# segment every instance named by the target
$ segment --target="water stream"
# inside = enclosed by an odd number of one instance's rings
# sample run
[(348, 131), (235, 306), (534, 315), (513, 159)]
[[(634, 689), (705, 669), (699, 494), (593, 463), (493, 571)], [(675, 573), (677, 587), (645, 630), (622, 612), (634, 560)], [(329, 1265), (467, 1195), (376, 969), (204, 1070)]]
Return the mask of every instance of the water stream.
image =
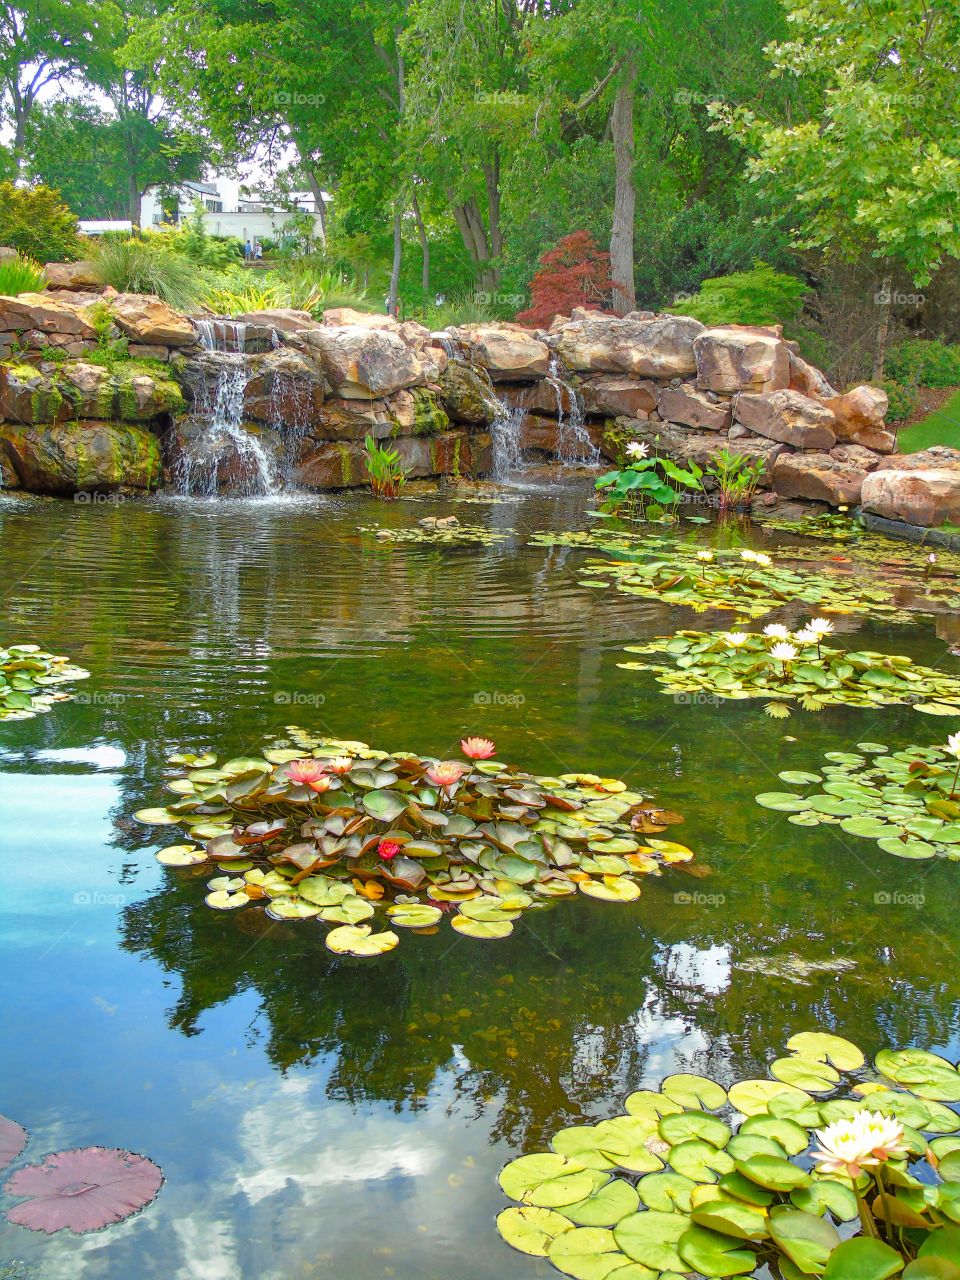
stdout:
[[(561, 461), (573, 465), (596, 466), (601, 462), (600, 451), (591, 439), (585, 423), (585, 413), (583, 399), (578, 390), (562, 375), (567, 372), (555, 355), (551, 360), (546, 380), (555, 391), (558, 423), (557, 452)], [(564, 411), (565, 400), (569, 405), (569, 412)]]

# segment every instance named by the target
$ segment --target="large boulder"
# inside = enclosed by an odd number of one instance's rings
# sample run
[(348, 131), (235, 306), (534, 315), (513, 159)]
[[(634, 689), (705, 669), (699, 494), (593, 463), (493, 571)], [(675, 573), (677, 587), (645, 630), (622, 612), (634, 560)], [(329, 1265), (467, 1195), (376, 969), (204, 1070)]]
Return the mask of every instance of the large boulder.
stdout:
[(176, 347), (193, 345), (197, 340), (197, 334), (190, 320), (175, 311), (155, 295), (122, 293), (109, 303), (114, 320), (121, 330), (133, 341), (144, 344), (157, 344)]
[(453, 359), (449, 361), (438, 381), (442, 406), (452, 420), (478, 425), (493, 422), (499, 407), (486, 373), (481, 373), (463, 361)]
[(377, 329), (385, 329), (398, 332), (401, 323), (393, 316), (385, 313), (371, 312), (362, 312), (345, 306), (326, 309), (323, 314), (322, 323), (328, 327), (335, 327), (356, 326)]
[(608, 417), (644, 417), (657, 410), (658, 387), (652, 380), (640, 379), (617, 375), (595, 375), (583, 380), (580, 387), (585, 412), (589, 415)]
[(88, 259), (75, 262), (61, 263), (49, 263), (44, 266), (43, 271), (48, 283), (48, 289), (59, 290), (99, 291), (102, 284), (95, 264)]
[(732, 403), (718, 400), (714, 393), (704, 393), (689, 383), (678, 387), (666, 387), (661, 391), (659, 399), (659, 413), (662, 420), (699, 429), (722, 431), (728, 430), (732, 420)]
[(619, 373), (641, 378), (667, 379), (687, 376), (695, 371), (694, 341), (705, 329), (701, 323), (689, 317), (635, 313), (623, 317), (578, 310), (574, 318), (555, 327), (558, 354), (568, 369), (584, 373)]
[(846, 505), (853, 506), (860, 501), (861, 489), (868, 472), (854, 463), (824, 452), (785, 453), (778, 456), (773, 469), (773, 489), (782, 497), (824, 502), (834, 506)]
[(161, 478), (161, 460), (157, 438), (147, 430), (131, 424), (85, 421), (56, 424), (23, 425), (7, 423), (0, 426), (0, 448), (4, 449), (22, 486), (28, 491), (56, 495), (69, 495), (83, 491), (111, 491), (120, 488), (153, 489)]
[(20, 362), (11, 361), (0, 365), (0, 418), (21, 423), (49, 423), (63, 421), (76, 415), (71, 401), (65, 396), (55, 377), (43, 372), (39, 368)]
[(262, 329), (270, 333), (295, 333), (307, 328), (319, 327), (321, 322), (314, 319), (310, 312), (291, 308), (269, 308), (242, 313), (232, 318), (236, 321), (252, 326), (258, 331)]
[[(307, 442), (292, 472), (293, 483), (303, 487), (323, 490), (364, 486), (369, 483), (362, 444), (339, 441), (326, 443)], [(404, 436), (392, 441), (392, 447), (397, 449), (411, 479), (450, 474), (457, 475), (470, 473), (474, 467), (471, 438), (464, 429), (454, 429), (435, 436)]]
[(323, 375), (312, 360), (295, 350), (282, 347), (252, 358), (253, 373), (244, 390), (244, 414), (253, 420), (274, 425), (285, 424), (295, 431), (301, 431), (319, 422), (322, 415), (326, 389)]
[(96, 339), (96, 331), (83, 309), (57, 300), (55, 294), (23, 293), (13, 297), (0, 297), (0, 331), (15, 331), (32, 330), (44, 335), (68, 335), (75, 338)]
[(885, 418), (888, 408), (888, 397), (884, 391), (873, 386), (861, 385), (841, 395), (824, 398), (822, 403), (834, 413), (836, 420), (835, 432), (839, 440), (853, 442), (881, 453), (892, 453), (896, 446), (896, 436), (885, 428)]
[(734, 412), (737, 421), (755, 433), (800, 449), (829, 450), (836, 442), (834, 414), (818, 402), (795, 391), (778, 390), (773, 392), (753, 393), (742, 392), (737, 398)]
[(382, 397), (422, 381), (423, 369), (415, 354), (397, 334), (388, 330), (352, 325), (339, 328), (324, 325), (300, 334), (311, 352), (320, 363), (334, 394), (342, 398), (357, 399)]
[(698, 388), (715, 392), (732, 393), (740, 391), (767, 392), (787, 388), (790, 382), (790, 352), (783, 340), (770, 330), (730, 325), (705, 330), (694, 340)]
[(525, 381), (544, 377), (550, 369), (551, 354), (549, 347), (528, 331), (517, 325), (493, 325), (471, 324), (451, 330), (454, 339), (462, 348), (470, 360), (487, 370), (494, 381)]
[(497, 395), (509, 408), (520, 408), (528, 411), (552, 416), (556, 418), (561, 415), (568, 416), (577, 409), (576, 394), (571, 385), (549, 377), (533, 383), (519, 384), (500, 384), (497, 388)]
[(960, 470), (960, 450), (944, 446), (932, 446), (927, 449), (913, 453), (898, 454), (878, 460), (878, 469), (891, 470)]
[(960, 524), (960, 469), (895, 470), (891, 469), (880, 469), (867, 476), (863, 483), (861, 495), (862, 508), (866, 511), (890, 519), (929, 528), (945, 523)]
[(41, 424), (77, 419), (147, 421), (168, 412), (180, 412), (184, 403), (180, 388), (172, 378), (134, 362), (119, 362), (111, 368), (81, 360), (60, 364), (44, 363), (39, 367), (10, 363), (0, 365), (0, 416), (20, 423)]
[(803, 360), (794, 350), (788, 352), (789, 364), (789, 389), (798, 391), (810, 397), (822, 399), (838, 395), (821, 370)]

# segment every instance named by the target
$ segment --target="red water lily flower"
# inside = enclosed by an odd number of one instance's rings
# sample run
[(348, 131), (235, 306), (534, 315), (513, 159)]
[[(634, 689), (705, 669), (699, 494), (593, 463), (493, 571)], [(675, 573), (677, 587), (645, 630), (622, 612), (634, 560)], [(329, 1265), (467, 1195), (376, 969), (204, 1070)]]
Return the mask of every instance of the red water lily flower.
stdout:
[(469, 737), (462, 740), (460, 744), (462, 752), (470, 759), (479, 760), (490, 759), (495, 753), (496, 748), (493, 741), (482, 737)]
[(377, 852), (380, 858), (384, 860), (390, 860), (400, 853), (401, 849), (401, 845), (395, 841), (387, 840), (381, 840), (377, 846)]
[(437, 786), (445, 787), (455, 785), (467, 771), (466, 767), (458, 762), (450, 761), (436, 763), (426, 769), (426, 777)]
[(321, 761), (311, 758), (305, 758), (290, 762), (286, 768), (286, 775), (292, 782), (309, 785), (323, 777), (326, 771), (326, 765)]

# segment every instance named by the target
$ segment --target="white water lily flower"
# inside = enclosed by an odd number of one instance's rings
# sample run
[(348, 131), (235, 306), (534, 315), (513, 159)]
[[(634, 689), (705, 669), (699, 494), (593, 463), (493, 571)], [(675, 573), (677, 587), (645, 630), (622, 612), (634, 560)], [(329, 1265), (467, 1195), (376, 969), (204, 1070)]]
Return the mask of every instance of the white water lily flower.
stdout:
[(819, 644), (821, 637), (818, 633), (810, 628), (805, 628), (796, 632), (794, 638), (802, 645), (806, 645)]
[(930, 553), (927, 558), (928, 563), (933, 564), (937, 563), (937, 558), (935, 553)]
[(794, 645), (782, 642), (773, 646), (770, 651), (771, 657), (785, 662), (793, 660), (797, 657), (798, 651)]
[(632, 441), (627, 444), (625, 452), (628, 456), (636, 458), (646, 458), (649, 452), (649, 447), (645, 442)]
[(902, 1124), (894, 1119), (881, 1114), (864, 1111), (854, 1118), (861, 1122), (864, 1134), (872, 1137), (873, 1145), (870, 1152), (877, 1160), (898, 1159), (907, 1154), (907, 1148), (904, 1143), (904, 1133)]
[(782, 640), (788, 640), (791, 634), (788, 628), (782, 624), (770, 624), (763, 629), (763, 634), (771, 639)]
[(756, 552), (747, 549), (740, 552), (740, 558), (745, 561), (750, 562), (756, 562), (758, 557)]
[(830, 634), (834, 631), (834, 624), (828, 619), (818, 617), (811, 620), (808, 625), (808, 629), (818, 635), (823, 636)]
[(947, 741), (946, 748), (947, 752), (960, 760), (960, 732), (949, 736)]
[(723, 641), (729, 646), (733, 648), (738, 648), (747, 643), (750, 638), (749, 633), (737, 632), (724, 633), (722, 637)]
[(763, 553), (757, 553), (754, 557), (754, 562), (761, 567), (768, 567), (772, 564), (772, 560), (770, 556)]
[(873, 1153), (874, 1135), (864, 1127), (862, 1118), (866, 1113), (862, 1112), (849, 1120), (841, 1119), (814, 1133), (819, 1146), (813, 1150), (812, 1154), (817, 1163), (817, 1171), (821, 1173), (837, 1173), (846, 1175), (854, 1179), (858, 1178), (863, 1169), (879, 1163), (878, 1159)]
[(699, 550), (696, 554), (697, 561), (708, 562), (713, 561), (714, 557), (713, 552), (709, 550)]

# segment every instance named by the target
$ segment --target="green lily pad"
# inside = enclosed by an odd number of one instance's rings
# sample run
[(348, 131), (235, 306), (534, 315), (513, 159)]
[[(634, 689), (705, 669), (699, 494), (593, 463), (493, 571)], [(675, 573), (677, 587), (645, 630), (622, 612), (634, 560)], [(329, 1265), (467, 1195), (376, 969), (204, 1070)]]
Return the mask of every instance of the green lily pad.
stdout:
[(699, 1075), (679, 1073), (666, 1078), (661, 1085), (662, 1093), (688, 1109), (700, 1108), (711, 1111), (721, 1109), (727, 1102), (726, 1091), (713, 1080)]
[(433, 926), (441, 919), (443, 914), (440, 908), (422, 903), (401, 903), (387, 908), (387, 914), (392, 923), (396, 926), (414, 929), (427, 928)]
[(775, 1060), (770, 1067), (771, 1074), (777, 1079), (800, 1088), (809, 1093), (830, 1093), (839, 1081), (839, 1074), (825, 1062), (808, 1059), (795, 1055)]
[(715, 1182), (720, 1174), (732, 1171), (734, 1167), (734, 1161), (726, 1152), (700, 1140), (690, 1140), (677, 1144), (671, 1148), (668, 1159), (672, 1169), (698, 1183)]
[(725, 1277), (749, 1274), (757, 1266), (757, 1256), (750, 1250), (744, 1249), (738, 1240), (701, 1226), (693, 1225), (680, 1237), (679, 1248), (683, 1266), (694, 1269), (705, 1277)]
[(793, 793), (785, 792), (765, 792), (755, 795), (755, 801), (763, 807), (773, 810), (798, 813), (810, 809), (812, 805), (810, 800), (797, 796)]
[(397, 946), (399, 942), (398, 936), (390, 930), (373, 933), (370, 925), (342, 925), (331, 930), (326, 936), (325, 943), (328, 949), (338, 954), (345, 954), (365, 958), (381, 955)]
[(572, 1229), (572, 1224), (567, 1218), (551, 1210), (534, 1206), (522, 1206), (506, 1208), (497, 1216), (497, 1225), (501, 1235), (513, 1248), (532, 1256), (547, 1257), (549, 1244), (559, 1235)]
[(461, 914), (451, 917), (451, 926), (458, 932), (470, 937), (484, 940), (501, 939), (510, 935), (513, 931), (514, 926), (509, 919), (499, 920), (476, 920)]
[(538, 1153), (520, 1157), (510, 1162), (501, 1171), (497, 1181), (507, 1196), (518, 1201), (525, 1199), (526, 1193), (548, 1181), (566, 1177), (586, 1170), (580, 1163), (558, 1154)]
[(769, 1236), (766, 1213), (760, 1208), (731, 1198), (719, 1198), (708, 1200), (694, 1208), (691, 1215), (694, 1224), (743, 1241), (761, 1241)]
[(717, 1117), (708, 1113), (687, 1111), (682, 1113), (664, 1116), (660, 1121), (659, 1131), (664, 1140), (672, 1144), (678, 1144), (691, 1139), (701, 1139), (718, 1148), (724, 1147), (730, 1139), (731, 1133), (727, 1125)]
[(824, 1274), (824, 1280), (886, 1280), (900, 1273), (903, 1266), (903, 1258), (895, 1249), (881, 1241), (864, 1237), (858, 1237), (841, 1243), (831, 1252)]
[(806, 1102), (810, 1102), (809, 1095), (787, 1083), (775, 1080), (746, 1080), (735, 1083), (728, 1092), (730, 1104), (747, 1117), (766, 1112), (772, 1099), (783, 1094), (789, 1094)]
[(562, 1214), (578, 1226), (613, 1227), (628, 1215), (637, 1212), (639, 1205), (638, 1192), (631, 1184), (619, 1178), (615, 1178), (605, 1184), (584, 1200), (563, 1207)]
[(824, 1218), (818, 1218), (799, 1210), (780, 1206), (771, 1210), (769, 1220), (771, 1236), (787, 1256), (805, 1274), (822, 1274), (831, 1253), (840, 1243), (840, 1236), (834, 1227)]
[(810, 1145), (807, 1129), (792, 1120), (767, 1115), (758, 1115), (747, 1119), (740, 1125), (739, 1136), (757, 1135), (774, 1140), (788, 1155), (796, 1155), (806, 1150)]
[(388, 790), (373, 790), (365, 793), (360, 799), (360, 803), (367, 813), (381, 821), (392, 822), (407, 810), (407, 802), (399, 793)]
[(850, 1187), (825, 1177), (816, 1176), (807, 1186), (794, 1189), (790, 1194), (790, 1200), (796, 1208), (819, 1217), (825, 1212), (829, 1212), (840, 1221), (854, 1221), (859, 1217), (856, 1197)]
[(737, 1171), (762, 1187), (785, 1195), (800, 1187), (809, 1185), (811, 1175), (786, 1159), (768, 1155), (757, 1155), (742, 1161), (736, 1161)]
[(551, 1241), (548, 1247), (548, 1255), (554, 1266), (564, 1274), (572, 1277), (576, 1280), (604, 1280), (618, 1267), (626, 1264), (627, 1260), (618, 1248), (612, 1232), (604, 1228), (576, 1227), (570, 1231), (560, 1234)]
[(691, 1193), (698, 1184), (689, 1178), (674, 1172), (650, 1173), (639, 1180), (636, 1188), (640, 1199), (648, 1208), (666, 1212), (674, 1212), (689, 1213), (691, 1207), (690, 1198)]
[(646, 1210), (627, 1217), (616, 1226), (613, 1233), (618, 1247), (631, 1259), (655, 1270), (684, 1270), (684, 1261), (676, 1247), (681, 1237), (690, 1227), (690, 1219), (684, 1214)]

